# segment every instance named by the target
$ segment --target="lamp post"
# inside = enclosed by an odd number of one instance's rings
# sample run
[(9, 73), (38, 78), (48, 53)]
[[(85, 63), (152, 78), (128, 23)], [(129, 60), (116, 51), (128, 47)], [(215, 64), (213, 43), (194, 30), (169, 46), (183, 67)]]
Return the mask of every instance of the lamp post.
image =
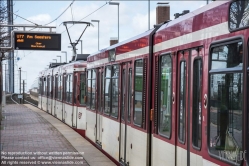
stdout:
[(61, 53), (65, 53), (66, 57), (66, 64), (67, 62), (67, 52), (65, 51), (61, 51)]
[(150, 0), (148, 0), (148, 30), (150, 30)]
[(81, 54), (83, 54), (83, 49), (82, 40), (78, 40), (81, 42)]
[(98, 24), (98, 51), (99, 49), (99, 22), (101, 21), (97, 20), (91, 20), (91, 22), (97, 22)]
[(60, 57), (60, 64), (61, 62), (61, 56), (57, 55), (57, 57)]
[(119, 3), (117, 2), (109, 2), (109, 5), (117, 5), (118, 7), (118, 43), (119, 41)]
[(6, 81), (7, 77), (7, 73), (6, 72), (7, 70), (6, 65), (8, 64), (5, 64), (5, 93), (7, 92), (6, 89), (7, 90), (6, 86), (7, 88), (7, 79)]
[(52, 59), (56, 61), (57, 64), (57, 59)]

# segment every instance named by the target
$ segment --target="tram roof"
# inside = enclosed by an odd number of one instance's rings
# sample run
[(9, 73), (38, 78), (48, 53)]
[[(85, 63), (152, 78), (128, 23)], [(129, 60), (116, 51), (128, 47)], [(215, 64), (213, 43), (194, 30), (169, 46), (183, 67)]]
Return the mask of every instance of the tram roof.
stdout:
[(181, 22), (188, 19), (196, 16), (209, 10), (219, 6), (226, 3), (231, 2), (226, 0), (225, 0), (223, 1), (215, 1), (198, 9), (184, 15), (167, 23), (162, 25), (157, 31), (158, 32), (166, 28)]
[(110, 46), (101, 50), (98, 51), (89, 55), (88, 57), (89, 57), (105, 52), (105, 51), (113, 49), (119, 47), (117, 46), (121, 46), (125, 44), (141, 38), (150, 35), (155, 28), (151, 28), (153, 29), (147, 30), (147, 31), (143, 33), (128, 39), (118, 43)]

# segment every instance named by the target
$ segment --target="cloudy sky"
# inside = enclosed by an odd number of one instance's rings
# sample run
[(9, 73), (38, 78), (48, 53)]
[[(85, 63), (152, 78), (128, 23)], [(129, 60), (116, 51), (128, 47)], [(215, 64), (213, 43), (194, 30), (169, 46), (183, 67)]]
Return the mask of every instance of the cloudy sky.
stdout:
[[(62, 45), (62, 51), (67, 51), (67, 57), (68, 61), (71, 60), (71, 50), (69, 47), (69, 39), (64, 27), (61, 23), (64, 21), (85, 21), (89, 22), (92, 20), (100, 20), (99, 29), (100, 35), (99, 39), (100, 45), (100, 49), (103, 49), (109, 46), (110, 38), (118, 36), (118, 7), (113, 5), (108, 5), (108, 1), (74, 1), (73, 3), (63, 15), (55, 21), (48, 25), (57, 27), (53, 30), (57, 33), (61, 33), (62, 39), (61, 43)], [(147, 31), (149, 29), (148, 22), (148, 14), (150, 13), (150, 27), (151, 29), (156, 22), (156, 10), (157, 2), (164, 2), (162, 1), (150, 1), (150, 11), (148, 9), (148, 1), (138, 1), (112, 1), (115, 2), (119, 2), (119, 34), (120, 42)], [(15, 91), (19, 92), (17, 68), (22, 67), (23, 72), (22, 73), (23, 79), (27, 80), (27, 88), (29, 89), (41, 70), (47, 69), (50, 62), (56, 62), (52, 59), (57, 59), (58, 63), (61, 59), (56, 56), (61, 56), (62, 62), (65, 62), (65, 55), (59, 51), (19, 51), (15, 51)], [(72, 2), (68, 0), (66, 1), (14, 1), (14, 13), (35, 23), (40, 25), (44, 25), (56, 19)], [(98, 27), (97, 23), (93, 23), (94, 27), (88, 27), (82, 37), (83, 43), (83, 53), (91, 54), (98, 50)], [(163, 1), (165, 2), (169, 2), (171, 19), (172, 21), (174, 18), (174, 13), (180, 13), (184, 10), (188, 10), (193, 11), (201, 7), (206, 5), (206, 1), (199, 1)], [(72, 40), (75, 41), (79, 36), (84, 28), (84, 24), (78, 24), (69, 29)], [(14, 24), (32, 24), (18, 17), (14, 17)], [(81, 53), (81, 47), (79, 43), (77, 46), (77, 53)], [(40, 29), (36, 29), (33, 31), (45, 31)], [(21, 59), (17, 61), (17, 57)]]

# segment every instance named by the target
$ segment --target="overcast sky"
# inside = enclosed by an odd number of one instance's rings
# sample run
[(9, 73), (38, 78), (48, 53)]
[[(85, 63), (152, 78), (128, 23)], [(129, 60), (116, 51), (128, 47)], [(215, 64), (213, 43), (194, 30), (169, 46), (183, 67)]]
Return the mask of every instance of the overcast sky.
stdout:
[[(108, 5), (107, 1), (74, 1), (73, 5), (57, 20), (50, 24), (50, 26), (56, 26), (55, 33), (61, 33), (62, 39), (61, 43), (62, 45), (62, 51), (67, 51), (67, 57), (68, 61), (71, 60), (71, 50), (69, 47), (69, 39), (64, 27), (61, 23), (64, 21), (85, 21), (89, 22), (92, 20), (100, 20), (99, 30), (100, 34), (99, 40), (100, 44), (100, 49), (103, 49), (109, 46), (110, 38), (118, 36), (118, 7), (113, 5)], [(115, 2), (119, 2), (119, 41), (123, 41), (132, 37), (140, 34), (148, 30), (148, 13), (150, 13), (150, 27), (151, 29), (156, 22), (156, 10), (157, 2), (164, 2), (162, 1), (150, 1), (150, 12), (148, 9), (148, 1), (138, 1), (112, 1)], [(30, 89), (33, 82), (38, 77), (39, 71), (44, 70), (52, 62), (56, 62), (52, 59), (57, 59), (58, 63), (60, 59), (57, 55), (61, 56), (62, 62), (65, 62), (65, 55), (59, 51), (15, 51), (15, 81), (16, 79), (15, 87), (15, 91), (19, 93), (18, 79), (19, 79), (17, 70), (20, 66), (24, 72), (22, 73), (23, 79), (27, 80), (27, 88)], [(42, 25), (49, 23), (58, 17), (73, 1), (14, 1), (14, 13), (19, 15), (37, 24)], [(95, 53), (98, 49), (98, 24), (93, 22), (94, 26), (88, 27), (82, 37), (83, 43), (83, 53), (88, 54)], [(184, 10), (188, 10), (193, 11), (207, 4), (206, 1), (163, 1), (165, 2), (169, 2), (171, 19), (172, 21), (174, 18), (174, 13), (180, 13)], [(75, 41), (79, 36), (84, 28), (84, 25), (79, 24), (74, 26), (69, 30), (72, 40)], [(14, 17), (14, 24), (32, 24), (18, 17)], [(79, 43), (77, 46), (77, 53), (81, 53), (81, 47)], [(37, 29), (33, 31), (41, 31), (41, 29)], [(17, 57), (21, 59), (16, 61)], [(94, 14), (88, 15), (93, 12)]]

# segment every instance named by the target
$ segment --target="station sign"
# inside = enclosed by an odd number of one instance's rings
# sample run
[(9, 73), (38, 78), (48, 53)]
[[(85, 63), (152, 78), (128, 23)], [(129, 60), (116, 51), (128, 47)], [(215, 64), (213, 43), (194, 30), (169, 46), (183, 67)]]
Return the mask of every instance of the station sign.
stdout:
[(29, 32), (23, 31), (25, 32), (15, 32), (14, 35), (14, 49), (17, 50), (38, 50), (57, 51), (61, 51), (61, 34), (52, 33), (34, 32)]

